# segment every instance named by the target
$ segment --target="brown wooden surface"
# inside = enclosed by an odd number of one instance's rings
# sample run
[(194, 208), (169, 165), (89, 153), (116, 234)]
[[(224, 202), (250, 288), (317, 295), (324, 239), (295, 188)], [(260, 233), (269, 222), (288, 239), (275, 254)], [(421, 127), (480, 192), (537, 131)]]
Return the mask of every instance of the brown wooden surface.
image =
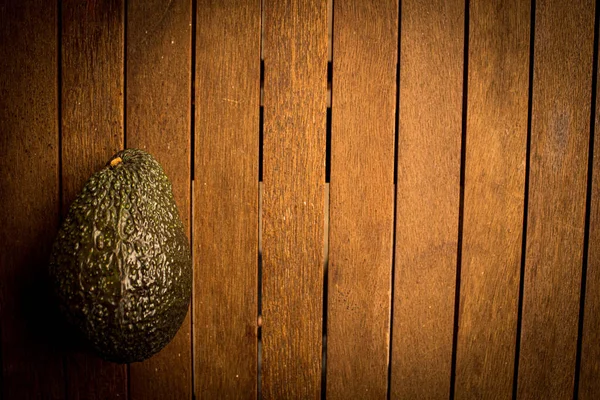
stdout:
[[(592, 180), (592, 191), (590, 216), (589, 239), (587, 262), (586, 292), (583, 325), (581, 357), (581, 364), (579, 384), (579, 400), (594, 400), (600, 398), (600, 141), (598, 132), (600, 132), (600, 104), (598, 100), (598, 88), (596, 88), (596, 102), (593, 151)], [(598, 71), (594, 71), (596, 73), (598, 78)]]
[[(81, 2), (73, 0), (63, 0), (62, 35), (62, 163), (63, 215), (90, 176), (105, 165), (112, 155), (123, 148), (123, 94), (124, 10), (122, 1), (90, 2)], [(126, 366), (107, 362), (88, 352), (70, 352), (67, 357), (67, 395), (69, 399), (92, 399), (127, 398), (127, 383)]]
[(323, 281), (323, 235), (326, 123), (327, 67), (327, 6), (324, 0), (301, 1), (297, 0), (280, 1), (264, 0), (265, 30), (264, 50), (265, 66), (264, 100), (263, 241), (263, 339), (262, 394), (265, 399), (320, 398), (321, 376)]
[(59, 182), (57, 104), (57, 40), (56, 29), (57, 11), (56, 2), (31, 1), (26, 4), (18, 1), (5, 1), (0, 4), (0, 160), (0, 338), (0, 399), (64, 399), (63, 357), (56, 340), (59, 335), (47, 285), (47, 267), (50, 250), (59, 224)]
[(554, 1), (536, 2), (532, 120), (528, 217), (518, 389), (518, 399), (538, 399), (542, 398), (563, 399), (572, 398), (574, 379), (579, 310), (586, 195), (592, 67), (594, 16), (594, 2), (590, 0), (573, 3)]
[(398, 158), (396, 254), (393, 329), (391, 391), (392, 398), (447, 398), (449, 391), (452, 349), (457, 250), (461, 155), (461, 133), (464, 31), (464, 1), (439, 1), (425, 2), (410, 0), (401, 2), (400, 96)]
[[(127, 24), (126, 72), (127, 76), (126, 99), (126, 147), (131, 148), (140, 148), (149, 152), (159, 161), (172, 184), (175, 198), (180, 216), (188, 233), (190, 220), (191, 94), (191, 0), (175, 0), (167, 3), (159, 0), (149, 1), (136, 0), (127, 2)], [(130, 399), (192, 399), (191, 350), (191, 323), (189, 313), (173, 341), (157, 354), (145, 362), (131, 364), (129, 373)]]
[(198, 0), (196, 60), (196, 131), (194, 201), (194, 255), (195, 275), (194, 330), (195, 392), (198, 398), (256, 399), (257, 369), (258, 174), (260, 68), (260, 0), (224, 1)]
[(530, 4), (519, 0), (470, 2), (468, 86), (464, 214), (459, 320), (457, 350), (455, 399), (508, 399), (512, 398), (521, 258), (527, 138), (528, 98), (529, 76)]
[[(461, 280), (454, 393), (450, 392), (459, 221), (465, 1), (335, 1), (334, 31), (328, 31), (331, 3), (326, 0), (198, 0), (196, 17), (192, 15), (193, 0), (157, 1), (124, 0), (80, 1), (0, 1), (0, 399), (170, 399), (213, 398), (256, 398), (260, 388), (264, 399), (319, 398), (323, 389), (329, 398), (382, 398), (389, 383), (391, 398), (510, 398), (517, 353), (517, 399), (573, 398), (577, 344), (581, 339), (580, 400), (600, 399), (600, 207), (600, 146), (595, 139), (583, 335), (578, 337), (586, 204), (593, 67), (595, 1), (535, 1), (535, 48), (529, 49), (531, 2), (469, 1), (470, 17)], [(174, 341), (150, 361), (126, 366), (105, 362), (83, 348), (63, 322), (50, 296), (46, 273), (50, 247), (63, 216), (86, 180), (124, 146), (146, 148), (158, 158), (172, 181), (178, 208), (194, 242), (194, 307)], [(331, 155), (331, 213), (325, 185), (327, 81), (327, 58), (333, 61), (333, 105)], [(261, 25), (264, 30), (264, 209), (259, 211), (259, 126)], [(396, 58), (400, 61), (396, 205), (396, 243), (392, 245), (394, 122)], [(533, 49), (532, 126), (529, 185), (525, 186), (529, 51)], [(523, 212), (527, 213), (521, 341), (516, 338)], [(258, 347), (258, 245), (263, 235), (262, 348)], [(396, 256), (391, 341), (391, 382), (387, 382), (390, 285), (392, 248)], [(330, 245), (329, 302), (323, 302), (324, 266)], [(328, 337), (323, 342), (323, 303), (328, 305)]]
[(376, 2), (337, 0), (334, 5), (335, 24), (333, 34), (334, 44), (330, 200), (329, 287), (327, 342), (327, 399), (385, 399), (387, 391), (391, 297), (391, 278), (394, 212), (394, 159), (398, 17), (398, 4), (396, 0)]

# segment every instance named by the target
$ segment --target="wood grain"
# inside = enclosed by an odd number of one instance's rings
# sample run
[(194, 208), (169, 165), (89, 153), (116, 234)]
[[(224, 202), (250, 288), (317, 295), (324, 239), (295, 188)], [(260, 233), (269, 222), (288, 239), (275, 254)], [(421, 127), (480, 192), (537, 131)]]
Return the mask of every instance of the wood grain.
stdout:
[(586, 195), (594, 25), (594, 1), (567, 3), (556, 1), (538, 1), (536, 5), (535, 26), (533, 92), (528, 217), (521, 340), (517, 391), (519, 399), (571, 399), (573, 392), (579, 310)]
[(61, 333), (55, 322), (56, 315), (47, 285), (47, 268), (50, 249), (58, 228), (59, 216), (58, 110), (57, 93), (57, 2), (37, 1), (18, 1), (3, 1), (0, 5), (0, 145), (0, 251), (0, 398), (7, 400), (18, 399), (64, 399), (63, 358), (59, 346)]
[(264, 399), (315, 399), (320, 397), (321, 377), (324, 233), (324, 200), (327, 78), (327, 5), (325, 0), (290, 0), (284, 1), (264, 0), (265, 30), (264, 48), (265, 66), (264, 100), (263, 241), (263, 348), (262, 394)]
[(333, 84), (330, 199), (329, 290), (327, 340), (327, 399), (385, 399), (387, 393), (391, 299), (391, 275), (394, 215), (394, 163), (397, 53), (398, 47), (398, 4), (396, 0), (373, 2), (337, 0), (335, 5)]
[(589, 234), (587, 261), (587, 270), (581, 356), (581, 365), (579, 381), (579, 400), (594, 400), (600, 398), (600, 141), (599, 137), (600, 127), (600, 104), (598, 100), (598, 86), (596, 92), (596, 101), (592, 169), (592, 186)]
[[(190, 209), (191, 115), (191, 0), (175, 0), (167, 3), (158, 0), (138, 1), (127, 2), (126, 127), (126, 147), (131, 148), (141, 148), (151, 153), (160, 163), (171, 182), (180, 217), (189, 234)], [(189, 314), (174, 339), (160, 352), (145, 362), (130, 364), (130, 399), (192, 399), (191, 350), (191, 324)]]
[(449, 392), (452, 349), (458, 230), (461, 156), (461, 130), (464, 38), (464, 1), (442, 1), (422, 2), (410, 0), (401, 3), (400, 95), (398, 159), (395, 292), (394, 301), (391, 389), (392, 398), (447, 398)]
[[(63, 215), (90, 176), (105, 165), (112, 155), (123, 148), (123, 96), (124, 8), (122, 0), (114, 0), (98, 2), (81, 2), (73, 0), (63, 0), (62, 38), (62, 161)], [(88, 352), (70, 352), (67, 357), (67, 394), (69, 399), (90, 399), (127, 398), (127, 383), (126, 366), (107, 362)]]
[(457, 350), (455, 399), (510, 399), (512, 395), (520, 276), (527, 139), (530, 21), (530, 4), (517, 0), (511, 1), (470, 2), (468, 89), (464, 211), (459, 321)]
[(196, 398), (256, 399), (257, 394), (258, 236), (258, 156), (259, 134), (260, 58), (260, 0), (238, 1), (198, 0), (196, 60), (196, 119), (194, 203), (194, 263), (195, 267), (194, 338), (195, 390)]

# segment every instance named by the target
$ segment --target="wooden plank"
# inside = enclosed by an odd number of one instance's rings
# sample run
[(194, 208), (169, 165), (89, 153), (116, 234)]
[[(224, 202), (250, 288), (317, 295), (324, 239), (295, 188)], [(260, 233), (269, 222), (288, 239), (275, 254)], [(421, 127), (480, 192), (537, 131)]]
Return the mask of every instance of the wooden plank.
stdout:
[(452, 345), (457, 252), (461, 157), (461, 131), (464, 35), (464, 2), (456, 0), (424, 2), (410, 0), (401, 2), (400, 96), (398, 156), (396, 253), (392, 356), (391, 393), (393, 398), (446, 398), (449, 393)]
[[(128, 148), (141, 148), (151, 153), (161, 164), (171, 182), (179, 213), (188, 232), (190, 216), (191, 106), (191, 0), (176, 0), (166, 3), (159, 0), (148, 1), (128, 1), (127, 6), (127, 31), (126, 144)], [(174, 339), (160, 352), (145, 362), (130, 364), (130, 399), (163, 399), (167, 398), (192, 399), (191, 350), (191, 324), (189, 314)]]
[[(124, 17), (123, 1), (117, 0), (98, 2), (81, 2), (73, 0), (63, 0), (62, 40), (62, 160), (63, 216), (67, 211), (69, 206), (90, 176), (105, 165), (112, 155), (123, 147), (123, 47)], [(107, 362), (88, 352), (70, 352), (67, 358), (67, 394), (69, 399), (103, 399), (119, 397), (123, 399), (127, 397), (127, 385), (126, 366)]]
[(387, 395), (391, 298), (391, 277), (394, 213), (394, 159), (396, 104), (396, 80), (398, 40), (398, 2), (394, 0), (374, 2), (336, 0), (334, 6), (335, 22), (333, 36), (334, 40), (333, 87), (330, 198), (329, 287), (327, 341), (327, 399), (346, 399), (359, 397), (363, 399), (385, 399)]
[(195, 271), (194, 334), (195, 393), (198, 398), (209, 399), (219, 398), (256, 399), (257, 394), (258, 236), (258, 156), (259, 134), (260, 58), (260, 0), (236, 1), (199, 0), (198, 7), (196, 39), (196, 117), (194, 206), (194, 259)]
[(5, 1), (0, 4), (0, 122), (0, 205), (0, 352), (0, 399), (64, 399), (63, 357), (58, 349), (60, 330), (56, 323), (56, 313), (47, 288), (47, 265), (51, 247), (58, 228), (59, 218), (59, 191), (57, 70), (57, 3), (42, 0), (24, 2), (18, 1)]
[(598, 100), (598, 87), (596, 87), (596, 107), (595, 112), (592, 175), (592, 186), (589, 234), (588, 244), (586, 288), (583, 324), (580, 377), (579, 382), (579, 400), (594, 400), (600, 398), (600, 141), (599, 137), (600, 127), (600, 104)]
[(262, 394), (265, 399), (319, 398), (321, 387), (323, 268), (324, 249), (323, 244), (327, 77), (327, 5), (325, 0), (288, 0), (284, 1), (264, 0), (265, 30), (264, 46), (265, 68), (264, 99), (263, 242), (263, 310), (262, 341), (263, 359)]
[(460, 302), (457, 350), (455, 398), (485, 398), (510, 399), (512, 395), (520, 276), (527, 139), (530, 21), (530, 4), (519, 0), (470, 2), (470, 15), (465, 184)]
[(594, 2), (590, 0), (571, 3), (556, 1), (540, 1), (536, 2), (533, 89), (528, 217), (521, 339), (517, 390), (519, 399), (536, 399), (543, 398), (564, 399), (573, 397), (573, 391), (578, 325), (586, 198), (594, 24)]

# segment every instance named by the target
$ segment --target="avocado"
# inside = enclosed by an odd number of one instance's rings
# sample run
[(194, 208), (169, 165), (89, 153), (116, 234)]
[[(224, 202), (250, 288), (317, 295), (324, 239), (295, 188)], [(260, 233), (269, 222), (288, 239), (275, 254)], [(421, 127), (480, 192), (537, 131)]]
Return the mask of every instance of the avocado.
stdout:
[(138, 149), (127, 149), (114, 155), (104, 168), (93, 175), (73, 202), (56, 238), (49, 263), (50, 277), (60, 308), (66, 318), (104, 359), (120, 363), (127, 363), (145, 360), (162, 349), (175, 335), (185, 318), (191, 297), (192, 271), (190, 247), (173, 197), (171, 184), (159, 164), (150, 154)]

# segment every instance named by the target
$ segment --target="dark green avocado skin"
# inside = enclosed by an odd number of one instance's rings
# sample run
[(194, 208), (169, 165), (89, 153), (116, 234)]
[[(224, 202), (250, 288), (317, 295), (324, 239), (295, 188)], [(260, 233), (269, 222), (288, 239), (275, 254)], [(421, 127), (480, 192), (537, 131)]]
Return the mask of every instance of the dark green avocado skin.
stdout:
[(145, 360), (162, 349), (175, 336), (187, 313), (191, 294), (192, 270), (190, 247), (173, 197), (171, 184), (158, 163), (151, 155), (141, 150), (127, 149), (116, 154), (111, 161), (119, 157), (123, 160), (112, 167), (109, 161), (106, 167), (92, 176), (71, 206), (55, 242), (49, 265), (51, 279), (61, 308), (68, 321), (78, 329), (102, 358), (113, 362), (126, 363)]

